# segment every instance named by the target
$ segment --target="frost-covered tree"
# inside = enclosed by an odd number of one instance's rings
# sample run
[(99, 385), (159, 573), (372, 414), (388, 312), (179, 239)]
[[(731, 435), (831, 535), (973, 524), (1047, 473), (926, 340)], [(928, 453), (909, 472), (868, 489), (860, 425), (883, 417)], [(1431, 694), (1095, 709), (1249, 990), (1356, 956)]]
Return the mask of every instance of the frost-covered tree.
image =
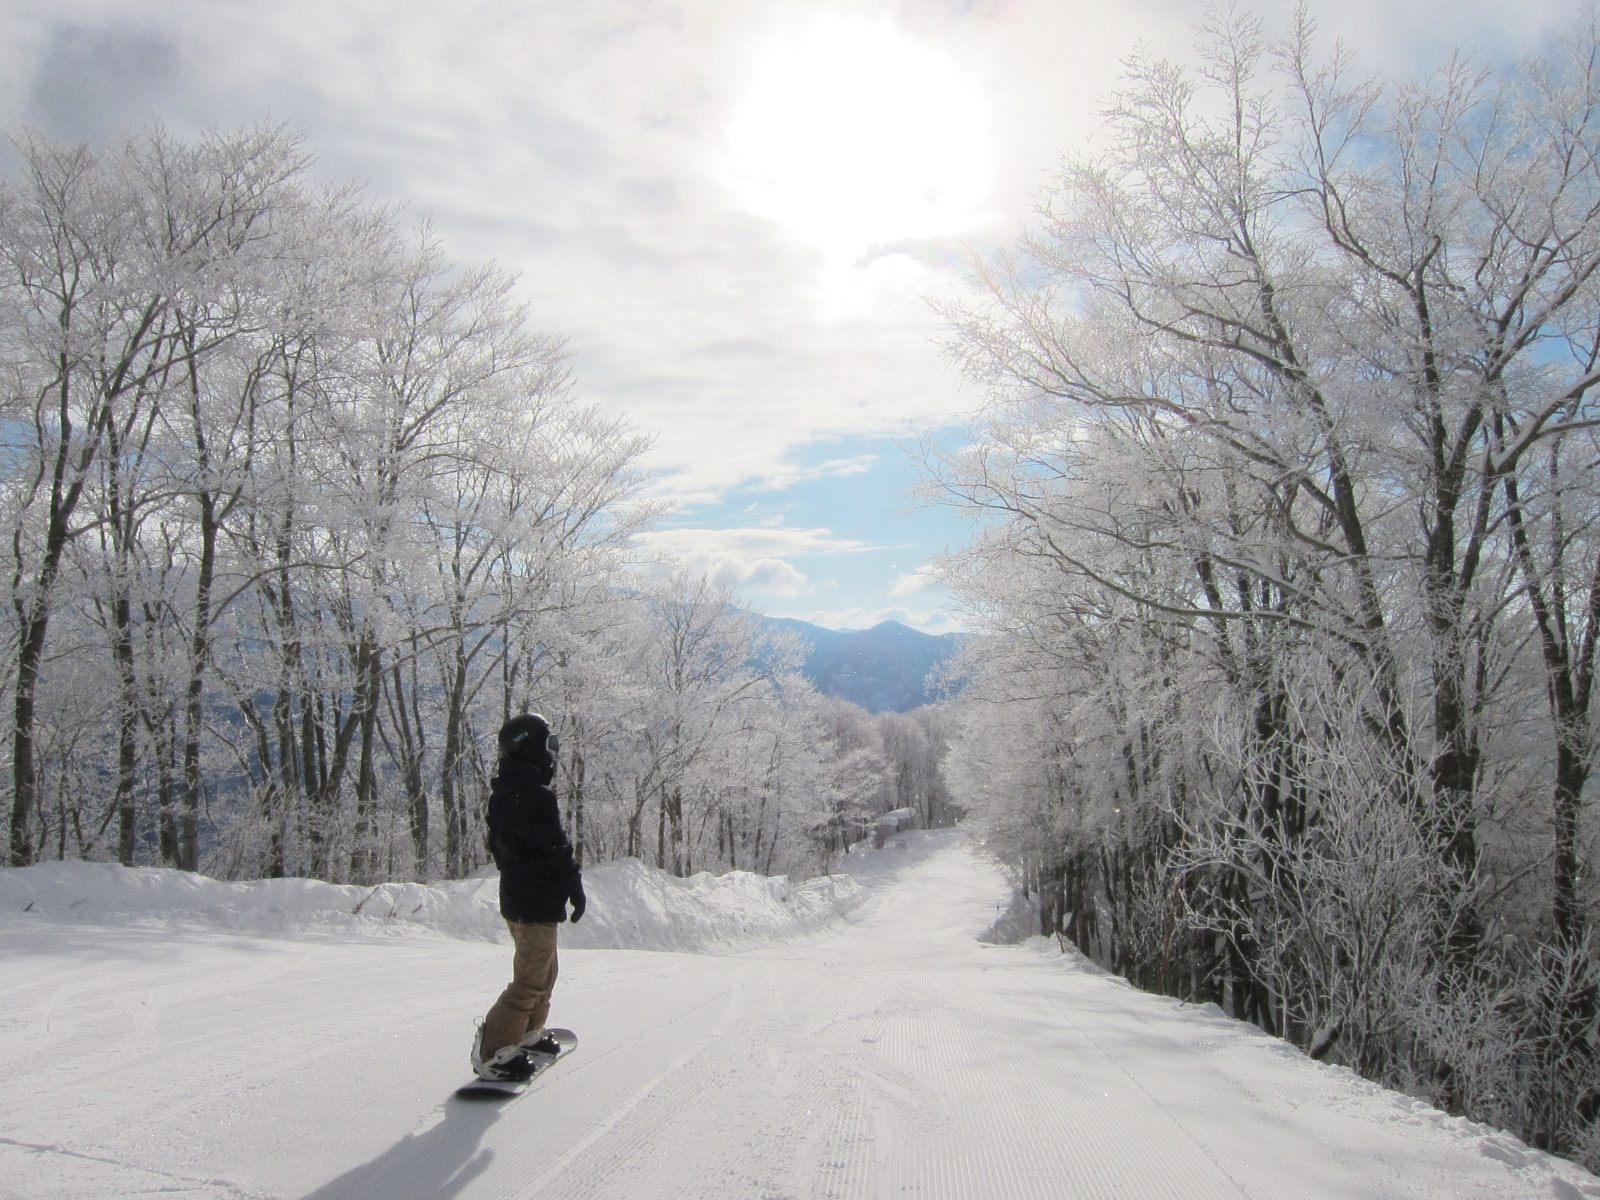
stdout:
[(8, 352), (5, 516), (11, 527), (9, 695), (15, 712), (9, 835), (12, 862), (32, 861), (52, 834), (53, 850), (196, 867), (209, 853), (214, 870), (368, 876), (392, 868), (408, 839), (412, 870), (430, 869), (430, 813), (444, 810), (447, 848), (433, 869), (460, 871), (477, 860), (464, 846), (483, 766), (469, 747), (522, 699), (513, 667), (551, 650), (540, 619), (592, 605), (620, 586), (618, 553), (652, 509), (636, 502), (641, 439), (577, 401), (565, 378), (559, 339), (529, 330), (505, 272), (451, 265), (426, 230), (411, 242), (356, 191), (314, 185), (298, 138), (275, 128), (182, 143), (155, 128), (100, 154), (21, 139), (24, 176), (0, 189), (0, 332)]
[[(1595, 848), (1583, 797), (1593, 758), (1595, 396), (1600, 348), (1600, 38), (1585, 24), (1538, 63), (1497, 73), (1454, 60), (1430, 78), (1391, 85), (1358, 77), (1345, 53), (1320, 54), (1304, 14), (1281, 45), (1267, 45), (1250, 16), (1216, 18), (1204, 29), (1196, 68), (1138, 55), (1108, 107), (1098, 153), (1065, 163), (1019, 249), (978, 268), (984, 301), (948, 309), (951, 353), (987, 397), (972, 444), (937, 463), (929, 487), (987, 521), (950, 573), (999, 643), (984, 646), (974, 729), (1030, 732), (1037, 754), (1002, 759), (990, 789), (995, 829), (1054, 926), (1148, 985), (1208, 997), (1308, 1046), (1472, 1112), (1516, 1073), (1527, 1025), (1491, 1045), (1447, 1032), (1491, 1027), (1541, 971), (1507, 945), (1543, 945), (1600, 981), (1589, 929)], [(1569, 1093), (1566, 1123), (1537, 1126), (1545, 1145), (1576, 1145), (1585, 1102)], [(1597, 1010), (1564, 972), (1566, 1001)]]
[[(110, 477), (110, 538), (125, 538), (140, 488), (125, 477), (151, 460), (144, 452), (161, 414), (194, 379), (201, 363), (226, 350), (262, 314), (251, 311), (250, 271), (262, 234), (305, 162), (296, 139), (271, 128), (182, 146), (157, 128), (102, 157), (28, 136), (17, 142), (25, 176), (0, 197), (0, 252), (6, 261), (0, 303), (10, 376), (6, 383), (12, 562), (10, 595), (17, 637), (13, 676), (11, 862), (26, 863), (38, 852), (34, 832), (40, 810), (37, 705), (52, 618), (62, 601), (62, 570), (70, 546), (98, 524), (84, 504), (101, 471)], [(129, 697), (126, 621), (116, 631), (124, 703), (118, 807), (126, 814)], [(174, 834), (177, 853), (192, 845), (193, 794)], [(120, 620), (129, 598), (124, 593), (109, 600), (113, 623)]]

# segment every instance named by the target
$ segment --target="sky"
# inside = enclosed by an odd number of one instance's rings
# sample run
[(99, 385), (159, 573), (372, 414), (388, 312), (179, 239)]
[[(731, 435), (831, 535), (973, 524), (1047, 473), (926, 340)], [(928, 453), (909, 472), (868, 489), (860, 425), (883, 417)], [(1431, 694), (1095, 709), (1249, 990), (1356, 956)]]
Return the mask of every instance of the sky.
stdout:
[[(1098, 109), (1136, 47), (1188, 60), (1203, 6), (1174, 0), (1089, 4), (1052, 0), (279, 0), (0, 0), (0, 132), (32, 128), (63, 141), (103, 145), (155, 118), (179, 135), (282, 121), (304, 134), (322, 177), (363, 183), (371, 196), (429, 220), (456, 262), (496, 262), (517, 272), (534, 328), (566, 338), (578, 392), (650, 436), (654, 496), (673, 504), (647, 548), (729, 584), (757, 612), (859, 629), (889, 618), (938, 634), (961, 624), (929, 564), (971, 534), (951, 512), (915, 506), (918, 445), (958, 443), (979, 400), (940, 351), (942, 328), (931, 302), (969, 289), (971, 260), (1015, 243), (1061, 157), (1093, 151)], [(1372, 74), (1423, 72), (1459, 45), (1478, 56), (1534, 54), (1570, 6), (1560, 0), (1314, 1), (1309, 7), (1327, 40), (1343, 39)], [(1291, 15), (1284, 0), (1254, 5), (1271, 33)]]

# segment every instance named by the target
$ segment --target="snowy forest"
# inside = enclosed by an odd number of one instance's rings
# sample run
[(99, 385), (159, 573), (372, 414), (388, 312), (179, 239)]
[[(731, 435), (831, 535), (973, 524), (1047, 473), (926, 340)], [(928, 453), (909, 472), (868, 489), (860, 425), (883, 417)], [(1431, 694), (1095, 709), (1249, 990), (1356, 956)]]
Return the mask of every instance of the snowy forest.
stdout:
[(0, 334), (6, 618), (0, 672), (10, 712), (9, 862), (76, 857), (198, 870), (228, 879), (304, 875), (336, 881), (461, 877), (486, 863), (481, 809), (498, 725), (521, 710), (549, 713), (562, 738), (562, 803), (579, 853), (591, 862), (634, 855), (681, 875), (715, 867), (818, 874), (884, 810), (914, 806), (929, 824), (944, 819), (937, 767), (943, 741), (934, 714), (876, 716), (817, 694), (797, 672), (804, 648), (767, 632), (723, 587), (643, 559), (634, 538), (661, 515), (640, 462), (648, 440), (577, 395), (560, 335), (530, 329), (508, 272), (450, 262), (426, 221), (412, 229), (357, 189), (316, 182), (301, 138), (279, 127), (180, 141), (157, 126), (101, 150), (16, 138), (23, 174), (0, 189)]
[(991, 632), (973, 677), (951, 779), (1034, 901), (1040, 925), (1145, 988), (1221, 1007), (1334, 1063), (1600, 1166), (1600, 960), (1596, 950), (1595, 663), (1600, 606), (1600, 47), (1592, 21), (1533, 64), (1498, 70), (1459, 60), (1417, 83), (1373, 81), (1302, 19), (1285, 40), (1268, 42), (1248, 15), (1209, 23), (1192, 68), (1138, 54), (1106, 109), (1095, 154), (1062, 160), (1023, 242), (978, 266), (982, 299), (945, 308), (949, 352), (983, 403), (965, 447), (930, 459), (929, 492), (979, 520), (979, 536), (948, 563), (974, 624)]

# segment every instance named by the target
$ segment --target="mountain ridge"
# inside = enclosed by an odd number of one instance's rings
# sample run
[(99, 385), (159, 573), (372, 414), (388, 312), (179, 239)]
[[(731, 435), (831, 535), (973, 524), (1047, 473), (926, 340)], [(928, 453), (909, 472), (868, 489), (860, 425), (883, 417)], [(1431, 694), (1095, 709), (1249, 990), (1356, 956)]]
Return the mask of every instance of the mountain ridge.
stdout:
[(910, 711), (939, 699), (928, 687), (928, 674), (958, 653), (963, 640), (956, 634), (935, 635), (924, 633), (891, 618), (866, 629), (833, 630), (796, 618), (764, 618), (770, 628), (798, 633), (811, 647), (801, 671), (823, 695), (845, 700), (873, 713)]

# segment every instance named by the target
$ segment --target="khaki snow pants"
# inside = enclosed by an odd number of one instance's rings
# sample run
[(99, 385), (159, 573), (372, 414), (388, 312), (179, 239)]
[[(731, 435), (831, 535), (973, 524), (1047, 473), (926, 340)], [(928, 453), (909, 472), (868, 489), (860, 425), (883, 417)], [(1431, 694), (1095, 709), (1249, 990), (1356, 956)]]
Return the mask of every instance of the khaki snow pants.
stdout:
[(481, 1049), (482, 1058), (486, 1060), (502, 1047), (519, 1042), (527, 1033), (541, 1030), (545, 1025), (558, 972), (557, 942), (558, 924), (550, 923), (507, 921), (514, 947), (513, 978), (485, 1017)]

